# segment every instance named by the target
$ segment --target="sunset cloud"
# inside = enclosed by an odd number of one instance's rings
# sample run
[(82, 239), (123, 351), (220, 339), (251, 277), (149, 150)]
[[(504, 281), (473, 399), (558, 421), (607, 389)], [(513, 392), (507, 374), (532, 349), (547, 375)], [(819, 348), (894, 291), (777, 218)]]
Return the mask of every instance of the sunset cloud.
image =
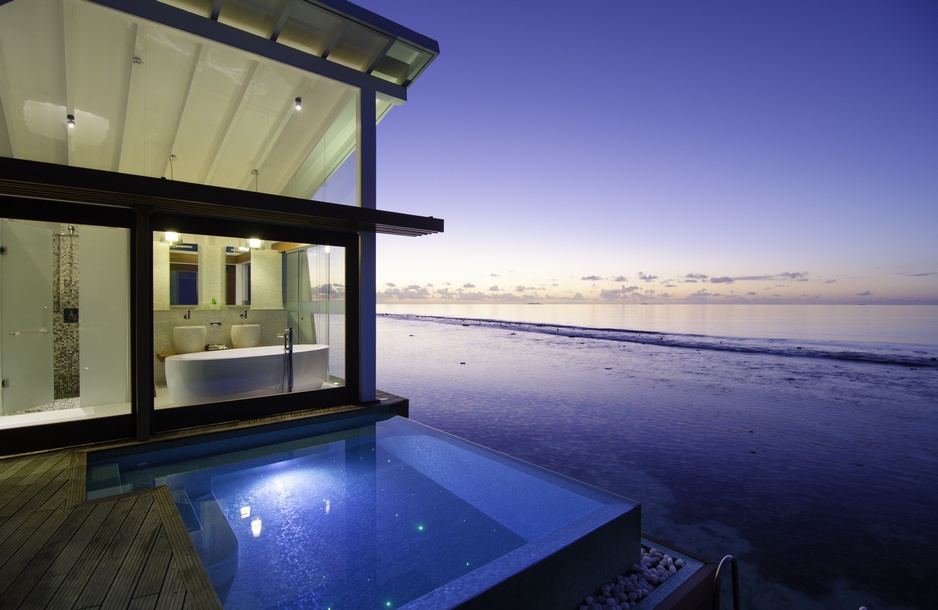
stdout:
[(645, 274), (645, 273), (640, 271), (638, 275), (639, 279), (640, 279), (646, 282), (650, 282), (658, 279), (658, 276)]

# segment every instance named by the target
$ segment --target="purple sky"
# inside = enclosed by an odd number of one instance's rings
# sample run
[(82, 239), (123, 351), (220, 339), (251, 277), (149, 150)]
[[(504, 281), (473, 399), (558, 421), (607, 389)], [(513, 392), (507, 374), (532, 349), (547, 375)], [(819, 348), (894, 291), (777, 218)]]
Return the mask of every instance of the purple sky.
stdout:
[(446, 233), (422, 239), (379, 237), (378, 300), (393, 302), (406, 298), (478, 300), (483, 302), (576, 299), (634, 302), (938, 302), (938, 4), (929, 0), (664, 1), (636, 0), (441, 2), (437, 0), (358, 0), (358, 4), (439, 41), (442, 53), (410, 90), (410, 100), (379, 125), (379, 208), (445, 218)]

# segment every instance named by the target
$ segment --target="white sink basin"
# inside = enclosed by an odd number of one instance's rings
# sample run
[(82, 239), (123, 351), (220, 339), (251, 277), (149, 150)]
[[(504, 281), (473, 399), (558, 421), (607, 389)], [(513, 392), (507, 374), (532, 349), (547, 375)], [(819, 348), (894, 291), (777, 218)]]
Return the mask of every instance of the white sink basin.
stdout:
[(236, 348), (255, 347), (259, 345), (261, 328), (259, 324), (243, 324), (241, 325), (232, 325), (231, 330), (232, 347)]
[(204, 351), (206, 343), (207, 334), (207, 330), (205, 326), (182, 326), (173, 328), (173, 337), (174, 349), (176, 353), (187, 353)]

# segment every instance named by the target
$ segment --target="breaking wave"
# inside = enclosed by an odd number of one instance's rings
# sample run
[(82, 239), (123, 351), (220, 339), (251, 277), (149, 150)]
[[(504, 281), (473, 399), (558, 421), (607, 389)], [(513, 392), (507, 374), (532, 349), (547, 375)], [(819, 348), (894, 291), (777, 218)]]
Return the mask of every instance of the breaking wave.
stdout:
[(811, 342), (788, 339), (761, 339), (602, 328), (594, 328), (544, 323), (516, 322), (488, 319), (405, 314), (379, 313), (378, 317), (402, 320), (424, 321), (444, 324), (502, 329), (513, 332), (526, 332), (567, 337), (690, 349), (834, 360), (925, 368), (938, 368), (938, 353), (934, 347), (884, 343), (878, 344), (867, 344), (844, 342)]

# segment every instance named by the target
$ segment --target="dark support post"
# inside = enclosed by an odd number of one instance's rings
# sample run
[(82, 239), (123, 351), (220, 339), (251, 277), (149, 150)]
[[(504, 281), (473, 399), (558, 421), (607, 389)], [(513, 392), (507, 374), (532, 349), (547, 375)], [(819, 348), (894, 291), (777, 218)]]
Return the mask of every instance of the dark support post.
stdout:
[(153, 238), (150, 215), (150, 210), (141, 206), (136, 209), (134, 223), (131, 233), (133, 257), (132, 274), (131, 322), (132, 326), (131, 367), (133, 378), (133, 410), (136, 426), (136, 437), (138, 441), (149, 440), (151, 432), (151, 416), (154, 404), (153, 340)]
[[(375, 232), (359, 232), (359, 272), (360, 291), (357, 305), (360, 311), (358, 342), (360, 346), (358, 387), (359, 403), (377, 401), (376, 390), (376, 238)], [(361, 208), (376, 209), (376, 94), (374, 90), (362, 88), (359, 96), (357, 158), (358, 162), (359, 196), (358, 203)]]

